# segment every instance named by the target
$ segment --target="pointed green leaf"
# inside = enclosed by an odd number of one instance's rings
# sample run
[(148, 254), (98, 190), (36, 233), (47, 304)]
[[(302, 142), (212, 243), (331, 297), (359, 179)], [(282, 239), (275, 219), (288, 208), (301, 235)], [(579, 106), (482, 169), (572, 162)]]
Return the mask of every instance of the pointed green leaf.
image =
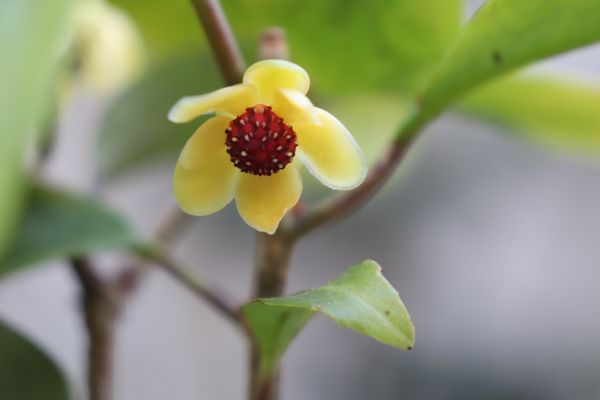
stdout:
[(0, 322), (0, 397), (4, 400), (65, 400), (69, 398), (67, 386), (64, 377), (61, 372), (51, 359), (35, 345), (12, 329)]
[(317, 311), (322, 313), (342, 326), (356, 331), (388, 345), (401, 349), (410, 349), (414, 343), (414, 328), (408, 313), (397, 292), (381, 274), (381, 268), (375, 261), (367, 260), (351, 268), (336, 279), (321, 287), (278, 298), (259, 299), (243, 306), (242, 311), (252, 331), (259, 346), (261, 362), (260, 370), (262, 379), (274, 371), (281, 357), (292, 340)]
[(577, 48), (600, 40), (600, 0), (488, 0), (472, 18), (447, 53), (417, 104), (417, 112), (400, 133), (408, 136), (415, 133), (425, 123), (442, 111), (447, 105), (478, 85), (531, 62)]
[(541, 144), (597, 156), (600, 152), (600, 114), (597, 109), (600, 102), (600, 85), (557, 78), (541, 78), (525, 76), (518, 76), (498, 80), (488, 84), (468, 95), (458, 105), (459, 109), (473, 115), (484, 118), (512, 129), (510, 132)]
[(24, 218), (17, 233), (16, 241), (5, 257), (0, 260), (0, 276), (7, 273), (46, 259), (79, 255), (89, 252), (136, 245), (140, 242), (124, 220), (100, 203), (91, 199), (62, 192), (38, 187), (32, 190), (30, 201), (26, 209)]

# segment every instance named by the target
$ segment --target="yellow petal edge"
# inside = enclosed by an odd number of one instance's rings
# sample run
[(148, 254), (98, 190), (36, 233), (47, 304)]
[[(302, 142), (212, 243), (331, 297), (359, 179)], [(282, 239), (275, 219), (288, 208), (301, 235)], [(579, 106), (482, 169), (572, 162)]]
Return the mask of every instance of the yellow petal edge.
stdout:
[(170, 110), (168, 116), (169, 120), (176, 123), (183, 123), (188, 122), (204, 114), (212, 113), (225, 115), (232, 118), (242, 113), (246, 107), (250, 107), (257, 103), (257, 95), (256, 88), (251, 85), (239, 84), (220, 89), (207, 94), (195, 96), (189, 96), (181, 98)]
[(284, 169), (270, 176), (257, 176), (249, 174), (241, 174), (236, 194), (236, 203), (239, 214), (247, 224), (256, 230), (270, 234), (274, 233), (285, 214), (290, 209), (299, 201), (302, 190), (302, 182), (298, 171), (295, 165), (291, 164)]
[(342, 123), (329, 113), (319, 108), (315, 108), (321, 124), (297, 124), (294, 128), (298, 136), (298, 152), (303, 163), (310, 172), (323, 184), (333, 189), (340, 190), (349, 190), (355, 188), (363, 182), (367, 173), (367, 164), (363, 153), (356, 141)]
[(310, 79), (308, 73), (301, 67), (291, 62), (283, 60), (265, 60), (252, 64), (246, 71), (243, 78), (243, 83), (255, 86), (258, 90), (259, 102), (266, 104), (271, 104), (276, 89), (289, 89), (298, 91), (303, 94), (307, 93), (310, 86)]

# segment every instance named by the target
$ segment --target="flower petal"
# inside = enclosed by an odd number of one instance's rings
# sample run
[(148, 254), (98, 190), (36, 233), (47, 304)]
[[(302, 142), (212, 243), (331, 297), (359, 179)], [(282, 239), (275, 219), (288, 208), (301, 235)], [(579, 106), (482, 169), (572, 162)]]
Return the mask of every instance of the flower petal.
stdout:
[(303, 94), (297, 90), (285, 89), (279, 89), (274, 92), (273, 99), (271, 103), (274, 112), (283, 118), (285, 123), (289, 125), (293, 125), (297, 123), (312, 123), (319, 124), (320, 122), (316, 113), (315, 108), (309, 99)]
[(245, 108), (253, 106), (257, 103), (257, 92), (255, 86), (243, 84), (239, 84), (220, 89), (210, 93), (202, 95), (184, 97), (177, 101), (170, 111), (168, 115), (169, 120), (176, 123), (188, 122), (204, 114), (213, 113), (226, 115), (232, 118), (244, 112)]
[(307, 94), (310, 84), (310, 80), (306, 71), (301, 67), (288, 61), (282, 60), (264, 60), (251, 65), (246, 71), (243, 78), (243, 83), (254, 85), (258, 91), (259, 101), (269, 105), (273, 99), (274, 93), (276, 89), (290, 89), (299, 91), (303, 94)]
[(226, 154), (225, 140), (226, 136), (225, 130), (228, 126), (232, 118), (221, 116), (215, 116), (204, 122), (188, 140), (180, 154), (178, 162), (186, 169), (194, 169), (201, 168), (218, 155)]
[(183, 166), (181, 162), (177, 163), (174, 174), (174, 191), (176, 199), (183, 211), (189, 214), (200, 216), (208, 215), (218, 211), (230, 202), (233, 198), (237, 182), (240, 172), (230, 161), (224, 149), (223, 152), (218, 154), (199, 168), (188, 169)]
[(310, 172), (325, 185), (333, 189), (344, 190), (355, 188), (364, 180), (367, 170), (366, 160), (360, 148), (350, 133), (341, 122), (332, 115), (321, 109), (315, 108), (320, 124), (295, 124), (294, 129), (298, 136), (298, 150), (301, 160)]
[(293, 165), (288, 165), (286, 168), (270, 176), (259, 176), (243, 173), (240, 178), (236, 194), (236, 204), (240, 215), (248, 225), (259, 231), (273, 234), (276, 230), (285, 213), (297, 203), (300, 197), (302, 189), (302, 182), (297, 168)]

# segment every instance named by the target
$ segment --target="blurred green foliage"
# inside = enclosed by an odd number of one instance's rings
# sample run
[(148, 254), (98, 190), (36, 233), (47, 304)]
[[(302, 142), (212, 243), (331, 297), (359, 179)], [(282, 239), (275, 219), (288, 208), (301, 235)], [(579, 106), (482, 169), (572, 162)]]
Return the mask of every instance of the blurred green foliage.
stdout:
[(126, 222), (99, 202), (82, 196), (77, 196), (59, 191), (37, 187), (32, 189), (24, 220), (17, 231), (16, 241), (4, 258), (0, 259), (0, 276), (16, 270), (47, 259), (76, 256), (95, 251), (138, 245), (139, 241)]
[(65, 400), (69, 398), (66, 382), (60, 371), (51, 359), (27, 339), (0, 321), (0, 397), (4, 400)]
[(197, 53), (208, 47), (190, 0), (172, 0), (168, 1), (158, 0), (150, 0), (142, 2), (137, 0), (109, 0), (114, 4), (126, 11), (139, 28), (146, 43), (149, 54), (150, 61), (155, 63), (169, 58), (173, 55), (186, 51), (190, 53)]
[(259, 345), (262, 363), (260, 367), (260, 374), (263, 378), (273, 373), (289, 344), (314, 314), (318, 312), (332, 319), (341, 326), (358, 332), (381, 342), (400, 349), (410, 349), (414, 344), (414, 327), (408, 313), (397, 292), (383, 276), (379, 265), (371, 260), (367, 260), (352, 267), (339, 277), (323, 286), (294, 294), (276, 298), (259, 299), (243, 306), (242, 311)]
[[(235, 33), (244, 40), (251, 39), (251, 43), (256, 43), (261, 32), (267, 27), (280, 26), (285, 29), (291, 51), (291, 59), (303, 66), (309, 73), (314, 86), (320, 93), (331, 94), (379, 90), (412, 93), (423, 83), (448, 46), (458, 34), (462, 17), (462, 0), (376, 0), (372, 1), (354, 0), (337, 1), (275, 0), (231, 0), (223, 2)], [(255, 58), (255, 51), (250, 51), (249, 59)]]
[[(462, 0), (377, 0), (371, 1), (353, 0), (320, 1), (314, 0), (223, 0), (222, 5), (250, 63), (256, 59), (256, 49), (260, 33), (268, 27), (279, 26), (285, 29), (292, 52), (292, 60), (306, 68), (319, 92), (329, 94), (362, 90), (400, 90), (412, 92), (421, 84), (459, 31), (462, 15)], [(188, 0), (140, 2), (136, 0), (112, 0), (112, 2), (128, 11), (138, 23), (155, 59), (164, 59), (185, 50), (196, 53), (207, 46), (206, 42), (198, 40), (203, 36)]]
[(42, 100), (48, 100), (47, 92), (57, 65), (59, 50), (65, 39), (66, 19), (73, 0), (57, 0), (50, 2), (41, 2), (29, 0), (0, 2), (0, 46), (0, 132), (0, 211), (0, 256), (4, 253), (12, 238), (12, 234), (19, 217), (25, 189), (25, 147), (32, 139), (40, 114), (46, 108)]
[(520, 75), (497, 80), (479, 88), (465, 98), (459, 105), (459, 109), (505, 126), (508, 131), (536, 142), (561, 149), (566, 149), (597, 156), (600, 150), (600, 84), (560, 78), (528, 76)]
[(98, 146), (100, 175), (106, 179), (128, 171), (132, 168), (163, 157), (170, 157), (174, 165), (178, 153), (196, 128), (198, 121), (188, 124), (174, 124), (166, 119), (166, 115), (173, 104), (182, 96), (212, 91), (221, 86), (220, 77), (215, 63), (205, 49), (201, 52), (176, 56), (158, 65), (139, 82), (112, 103), (101, 126)]

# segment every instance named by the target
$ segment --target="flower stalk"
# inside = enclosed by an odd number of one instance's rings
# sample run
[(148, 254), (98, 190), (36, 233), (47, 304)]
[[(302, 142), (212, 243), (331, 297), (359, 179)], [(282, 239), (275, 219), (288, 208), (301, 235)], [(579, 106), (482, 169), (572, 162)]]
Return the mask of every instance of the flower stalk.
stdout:
[(210, 44), (224, 79), (227, 84), (234, 84), (240, 82), (245, 68), (245, 63), (234, 35), (218, 0), (190, 0), (193, 6), (204, 30), (207, 38)]
[[(281, 230), (273, 235), (257, 232), (255, 268), (255, 278), (253, 292), (253, 298), (270, 297), (276, 297), (282, 295), (287, 281), (288, 272), (295, 241)], [(260, 365), (259, 350), (255, 341), (251, 338), (249, 400), (276, 400), (279, 396), (279, 381), (280, 373), (279, 369), (266, 378), (260, 379)]]

